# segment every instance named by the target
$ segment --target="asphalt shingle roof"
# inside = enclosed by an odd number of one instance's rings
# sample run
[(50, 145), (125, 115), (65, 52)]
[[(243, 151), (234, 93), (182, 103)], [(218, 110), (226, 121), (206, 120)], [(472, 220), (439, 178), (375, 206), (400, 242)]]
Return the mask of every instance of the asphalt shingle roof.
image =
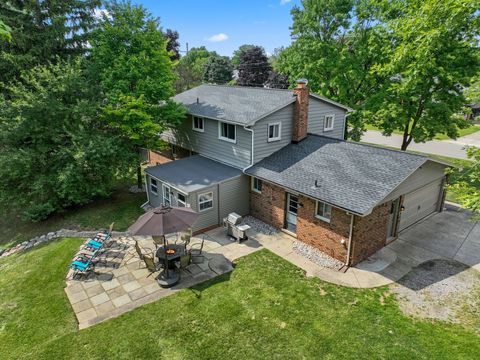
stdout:
[(361, 144), (315, 135), (309, 135), (306, 139), (297, 144), (290, 144), (248, 169), (246, 173), (344, 209), (359, 214), (368, 214), (371, 209), (377, 205), (393, 190), (418, 168), (427, 161), (428, 157)]
[(206, 85), (201, 85), (179, 94), (174, 97), (174, 100), (183, 104), (191, 114), (217, 119), (231, 121), (243, 125), (248, 125), (253, 123), (257, 120), (295, 101), (294, 91), (232, 86)]
[(242, 175), (242, 171), (209, 159), (199, 155), (195, 155), (175, 161), (147, 168), (145, 172), (150, 175), (173, 186), (187, 194), (194, 191), (217, 184), (223, 181)]

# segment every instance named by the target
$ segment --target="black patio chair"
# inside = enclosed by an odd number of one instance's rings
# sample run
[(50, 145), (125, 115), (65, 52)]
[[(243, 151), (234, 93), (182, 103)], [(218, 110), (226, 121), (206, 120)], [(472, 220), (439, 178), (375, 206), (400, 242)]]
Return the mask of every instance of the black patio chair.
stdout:
[(191, 244), (188, 253), (191, 255), (192, 259), (191, 261), (194, 263), (197, 263), (197, 260), (201, 259), (200, 260), (199, 262), (203, 262), (203, 257), (204, 259), (203, 252), (203, 248), (205, 240), (205, 235), (204, 235), (201, 242), (199, 243), (195, 243)]

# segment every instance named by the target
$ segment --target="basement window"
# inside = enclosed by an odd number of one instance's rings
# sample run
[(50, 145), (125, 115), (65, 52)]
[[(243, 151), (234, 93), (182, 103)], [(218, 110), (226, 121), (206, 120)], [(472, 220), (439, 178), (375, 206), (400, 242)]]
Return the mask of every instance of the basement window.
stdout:
[(281, 140), (281, 123), (272, 123), (268, 124), (268, 142), (271, 142)]
[(329, 131), (333, 130), (334, 126), (334, 115), (326, 115), (324, 121), (324, 131)]
[(233, 124), (226, 123), (222, 122), (219, 122), (219, 139), (230, 142), (236, 143), (236, 126)]
[(331, 205), (329, 205), (323, 202), (319, 201), (318, 200), (316, 204), (315, 217), (317, 218), (330, 224), (331, 218), (332, 209)]

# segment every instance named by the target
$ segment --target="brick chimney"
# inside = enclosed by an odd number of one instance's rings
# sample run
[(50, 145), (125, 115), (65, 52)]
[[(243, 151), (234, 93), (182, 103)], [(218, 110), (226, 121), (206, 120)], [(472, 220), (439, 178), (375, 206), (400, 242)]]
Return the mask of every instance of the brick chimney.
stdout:
[(308, 81), (305, 79), (298, 79), (297, 82), (297, 87), (293, 90), (296, 97), (295, 109), (293, 126), (292, 141), (293, 143), (297, 143), (303, 140), (307, 136), (308, 120), (308, 116), (309, 96)]

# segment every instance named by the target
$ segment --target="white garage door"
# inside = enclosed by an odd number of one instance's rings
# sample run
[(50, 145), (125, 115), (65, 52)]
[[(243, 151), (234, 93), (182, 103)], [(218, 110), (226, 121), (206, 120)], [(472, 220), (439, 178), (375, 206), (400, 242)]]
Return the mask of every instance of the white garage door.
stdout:
[(442, 179), (440, 179), (410, 193), (406, 195), (403, 203), (404, 209), (401, 214), (399, 229), (401, 231), (436, 211), (437, 211), (441, 193)]

